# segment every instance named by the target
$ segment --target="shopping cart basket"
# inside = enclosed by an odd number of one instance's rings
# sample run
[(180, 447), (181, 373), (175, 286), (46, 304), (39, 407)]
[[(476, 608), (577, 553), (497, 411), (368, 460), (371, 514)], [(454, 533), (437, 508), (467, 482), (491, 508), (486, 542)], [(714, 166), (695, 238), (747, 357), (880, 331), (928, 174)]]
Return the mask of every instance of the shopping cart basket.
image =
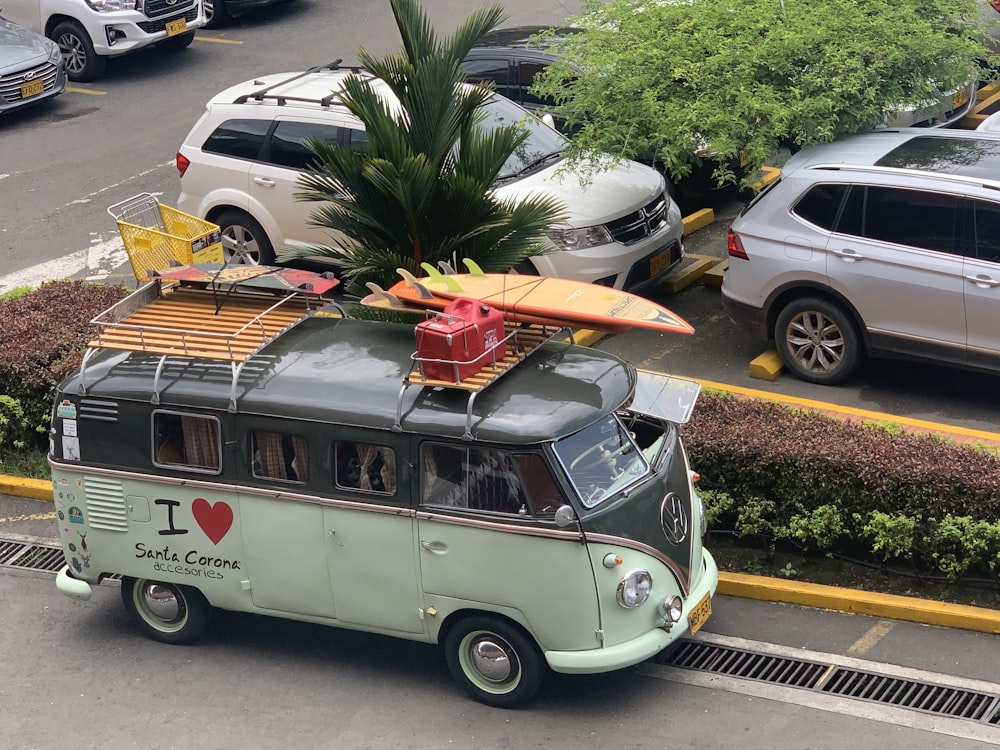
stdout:
[(162, 204), (151, 193), (141, 193), (109, 207), (107, 212), (115, 219), (136, 279), (141, 282), (150, 279), (152, 271), (195, 262), (223, 264), (224, 259), (219, 226)]

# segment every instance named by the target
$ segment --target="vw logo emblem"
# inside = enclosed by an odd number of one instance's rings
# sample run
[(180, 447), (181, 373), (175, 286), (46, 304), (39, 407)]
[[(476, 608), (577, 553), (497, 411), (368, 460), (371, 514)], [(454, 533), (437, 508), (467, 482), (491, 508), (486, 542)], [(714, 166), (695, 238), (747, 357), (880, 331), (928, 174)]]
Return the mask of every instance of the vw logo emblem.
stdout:
[(689, 530), (689, 519), (682, 498), (670, 491), (664, 498), (661, 504), (661, 526), (667, 541), (674, 545), (679, 545), (687, 538)]

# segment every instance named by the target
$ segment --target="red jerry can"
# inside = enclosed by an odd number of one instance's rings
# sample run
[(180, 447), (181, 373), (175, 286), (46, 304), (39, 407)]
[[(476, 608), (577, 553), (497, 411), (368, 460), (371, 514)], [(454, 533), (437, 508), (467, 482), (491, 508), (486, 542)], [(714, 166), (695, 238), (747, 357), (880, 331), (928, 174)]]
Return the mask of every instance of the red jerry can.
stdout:
[(416, 325), (417, 358), (425, 378), (456, 382), (463, 380), (506, 356), (506, 345), (501, 343), (505, 336), (503, 313), (477, 300), (459, 297), (449, 303), (443, 311)]

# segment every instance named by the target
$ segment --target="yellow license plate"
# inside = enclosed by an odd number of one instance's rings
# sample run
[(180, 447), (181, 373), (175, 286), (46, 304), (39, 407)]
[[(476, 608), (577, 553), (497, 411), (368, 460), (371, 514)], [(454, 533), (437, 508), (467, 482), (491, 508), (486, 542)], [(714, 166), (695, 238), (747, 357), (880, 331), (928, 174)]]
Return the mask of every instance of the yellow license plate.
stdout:
[(168, 36), (174, 36), (186, 31), (186, 21), (183, 17), (182, 18), (167, 22), (165, 28)]
[(712, 613), (711, 594), (706, 594), (698, 604), (690, 611), (688, 616), (689, 630), (690, 634), (696, 633), (704, 624), (708, 619)]
[(22, 100), (30, 97), (35, 96), (44, 92), (44, 82), (41, 80), (35, 80), (24, 83), (20, 86)]
[(671, 266), (673, 259), (673, 251), (669, 249), (654, 256), (650, 259), (650, 275), (655, 276)]
[(970, 96), (968, 86), (953, 94), (953, 104), (952, 109), (957, 109), (963, 106), (968, 101)]
[(749, 163), (750, 159), (750, 153), (744, 150), (739, 152), (739, 163), (740, 167), (744, 167)]

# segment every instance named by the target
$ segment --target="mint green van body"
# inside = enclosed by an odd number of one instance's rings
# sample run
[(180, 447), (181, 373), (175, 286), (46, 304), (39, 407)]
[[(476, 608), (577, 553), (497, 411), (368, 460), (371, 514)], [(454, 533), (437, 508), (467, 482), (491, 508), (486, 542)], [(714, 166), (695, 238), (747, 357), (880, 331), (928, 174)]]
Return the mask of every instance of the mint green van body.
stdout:
[[(471, 400), (468, 393), (448, 388), (404, 387), (414, 345), (413, 326), (309, 316), (269, 342), (238, 371), (228, 362), (102, 350), (60, 386), (53, 413), (50, 459), (61, 541), (68, 565), (58, 574), (58, 590), (82, 601), (108, 576), (121, 576), (123, 604), (145, 633), (164, 642), (189, 643), (207, 628), (213, 608), (269, 615), (439, 643), (458, 682), (479, 701), (502, 707), (523, 704), (537, 692), (545, 672), (592, 673), (620, 669), (648, 659), (705, 621), (718, 580), (716, 564), (702, 545), (704, 517), (676, 424), (658, 413), (674, 383), (637, 369), (611, 355), (553, 338)], [(687, 414), (696, 395), (680, 389)]]

